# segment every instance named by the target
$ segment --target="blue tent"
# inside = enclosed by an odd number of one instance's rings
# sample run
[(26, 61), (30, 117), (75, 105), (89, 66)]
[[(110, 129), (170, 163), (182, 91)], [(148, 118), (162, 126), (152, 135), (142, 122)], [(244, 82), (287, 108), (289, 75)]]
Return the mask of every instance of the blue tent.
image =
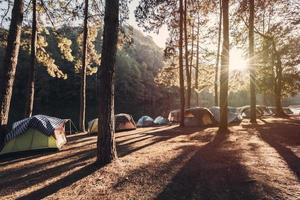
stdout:
[(169, 124), (169, 123), (168, 119), (165, 118), (161, 116), (159, 116), (155, 118), (154, 123), (158, 125), (164, 125)]
[(151, 117), (147, 116), (143, 116), (138, 120), (137, 125), (137, 127), (144, 127), (151, 126), (155, 123), (153, 123), (153, 119)]

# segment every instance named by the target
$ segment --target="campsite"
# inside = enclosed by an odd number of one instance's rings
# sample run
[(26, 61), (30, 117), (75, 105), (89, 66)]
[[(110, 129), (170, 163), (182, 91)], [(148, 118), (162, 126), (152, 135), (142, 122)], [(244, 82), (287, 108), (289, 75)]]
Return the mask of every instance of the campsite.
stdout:
[[(200, 197), (218, 199), (270, 199), (274, 198), (285, 199), (297, 199), (300, 191), (299, 180), (299, 160), (293, 152), (299, 151), (299, 133), (294, 131), (300, 128), (300, 123), (292, 120), (281, 120), (269, 118), (253, 126), (245, 120), (240, 126), (231, 126), (232, 134), (227, 138), (213, 141), (217, 127), (204, 128), (193, 127), (182, 129), (175, 125), (156, 127), (148, 127), (135, 130), (117, 133), (116, 138), (119, 161), (98, 170), (93, 164), (96, 153), (96, 135), (87, 136), (83, 134), (72, 135), (68, 137), (68, 142), (61, 151), (25, 154), (13, 159), (7, 158), (1, 159), (0, 168), (1, 178), (0, 183), (2, 187), (0, 194), (4, 199), (99, 199), (196, 199)], [(272, 134), (267, 133), (272, 130)]]
[(0, 200), (71, 199), (144, 200), (296, 200), (300, 198), (300, 2), (296, 0), (70, 0), (1, 0), (0, 5)]

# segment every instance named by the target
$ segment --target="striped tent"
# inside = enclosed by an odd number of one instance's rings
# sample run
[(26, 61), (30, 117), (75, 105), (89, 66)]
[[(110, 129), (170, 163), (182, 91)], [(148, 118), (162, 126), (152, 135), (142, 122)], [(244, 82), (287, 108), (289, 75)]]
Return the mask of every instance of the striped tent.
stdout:
[(42, 115), (37, 115), (30, 117), (14, 123), (10, 132), (6, 134), (4, 141), (5, 144), (0, 154), (38, 149), (55, 148), (59, 149), (66, 143), (65, 128), (65, 124), (66, 120), (48, 116)]

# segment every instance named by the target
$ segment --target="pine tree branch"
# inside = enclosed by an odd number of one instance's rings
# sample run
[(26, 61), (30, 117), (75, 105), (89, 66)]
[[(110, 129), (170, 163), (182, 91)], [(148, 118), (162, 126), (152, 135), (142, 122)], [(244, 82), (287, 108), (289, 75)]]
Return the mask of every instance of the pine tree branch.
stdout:
[(8, 14), (10, 10), (10, 1), (8, 1), (7, 9), (2, 18), (0, 25), (0, 27), (3, 27), (3, 22)]

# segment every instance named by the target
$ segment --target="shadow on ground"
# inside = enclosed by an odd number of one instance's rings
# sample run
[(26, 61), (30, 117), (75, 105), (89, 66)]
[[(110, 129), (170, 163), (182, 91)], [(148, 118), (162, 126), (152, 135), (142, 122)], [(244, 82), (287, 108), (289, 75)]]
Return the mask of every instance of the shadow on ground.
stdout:
[[(48, 185), (23, 196), (19, 199), (40, 199), (52, 194), (60, 189), (70, 185), (75, 182), (93, 173), (97, 168), (94, 164), (96, 153), (96, 136), (84, 135), (72, 137), (69, 145), (61, 151), (55, 153), (51, 152), (42, 152), (42, 154), (38, 154), (38, 152), (26, 152), (26, 157), (21, 157), (25, 154), (11, 154), (13, 157), (4, 157), (0, 158), (0, 163), (1, 167), (7, 167), (4, 171), (0, 170), (0, 195), (7, 195), (13, 192), (28, 188), (39, 184), (43, 184), (50, 179), (59, 177), (59, 179)], [(192, 128), (185, 130), (178, 127), (171, 127), (167, 130), (160, 130), (156, 128), (150, 131), (136, 132), (123, 132), (120, 136), (120, 140), (116, 134), (118, 155), (121, 157), (128, 155), (134, 152), (150, 146), (170, 139), (182, 135), (187, 135), (199, 130), (199, 128)], [(78, 168), (79, 168), (66, 176), (58, 177), (69, 171)]]
[(280, 156), (282, 157), (289, 167), (298, 178), (300, 181), (300, 157), (295, 154), (291, 149), (299, 147), (300, 143), (300, 122), (296, 120), (288, 120), (277, 122), (273, 122), (271, 123), (267, 121), (263, 120), (264, 124), (262, 125), (254, 125), (244, 126), (244, 128), (252, 128), (257, 131), (262, 139), (277, 151)]
[[(125, 177), (121, 177), (113, 185), (112, 189), (117, 191), (126, 190), (134, 179), (143, 190), (154, 179), (159, 180), (168, 175), (175, 166), (180, 166), (167, 183), (162, 183), (159, 194), (154, 195), (156, 199), (245, 199), (271, 199), (276, 196), (276, 191), (268, 186), (260, 186), (257, 180), (251, 178), (251, 172), (244, 165), (241, 153), (241, 147), (238, 141), (230, 139), (231, 135), (245, 134), (240, 133), (218, 134), (197, 128), (186, 128), (172, 127), (156, 128), (125, 132), (116, 134), (118, 155), (123, 157), (156, 144), (167, 145), (166, 141), (180, 143), (182, 151), (179, 155), (160, 166), (156, 166), (151, 172), (144, 170), (156, 165), (144, 166), (133, 171)], [(42, 199), (92, 174), (99, 169), (94, 164), (96, 153), (96, 136), (89, 136), (81, 135), (73, 138), (63, 151), (55, 153), (46, 152), (39, 156), (35, 154), (27, 157), (17, 157), (17, 159), (0, 158), (0, 195), (7, 195), (13, 192), (39, 185), (40, 187), (31, 192), (26, 193), (18, 199)], [(300, 159), (291, 148), (300, 145), (300, 124), (296, 121), (279, 121), (271, 122), (266, 121), (259, 125), (243, 125), (239, 126), (250, 136), (254, 130), (262, 140), (276, 150), (290, 168), (299, 178), (300, 174)], [(262, 190), (274, 192), (274, 196), (266, 197)], [(148, 173), (149, 180), (139, 180), (144, 173)], [(44, 183), (52, 178), (56, 180), (48, 184)], [(189, 140), (185, 143), (184, 139), (194, 140), (192, 145)], [(170, 140), (181, 136), (188, 136), (175, 140)], [(255, 144), (253, 144), (253, 152), (255, 152)], [(204, 145), (194, 145), (198, 142)]]
[(233, 199), (259, 199), (259, 194), (255, 192), (254, 181), (249, 178), (247, 171), (241, 163), (239, 159), (239, 154), (237, 149), (225, 147), (232, 144), (228, 143), (226, 135), (222, 135), (218, 134), (211, 142), (197, 150), (195, 154), (192, 157), (177, 174), (165, 188), (155, 199)]

